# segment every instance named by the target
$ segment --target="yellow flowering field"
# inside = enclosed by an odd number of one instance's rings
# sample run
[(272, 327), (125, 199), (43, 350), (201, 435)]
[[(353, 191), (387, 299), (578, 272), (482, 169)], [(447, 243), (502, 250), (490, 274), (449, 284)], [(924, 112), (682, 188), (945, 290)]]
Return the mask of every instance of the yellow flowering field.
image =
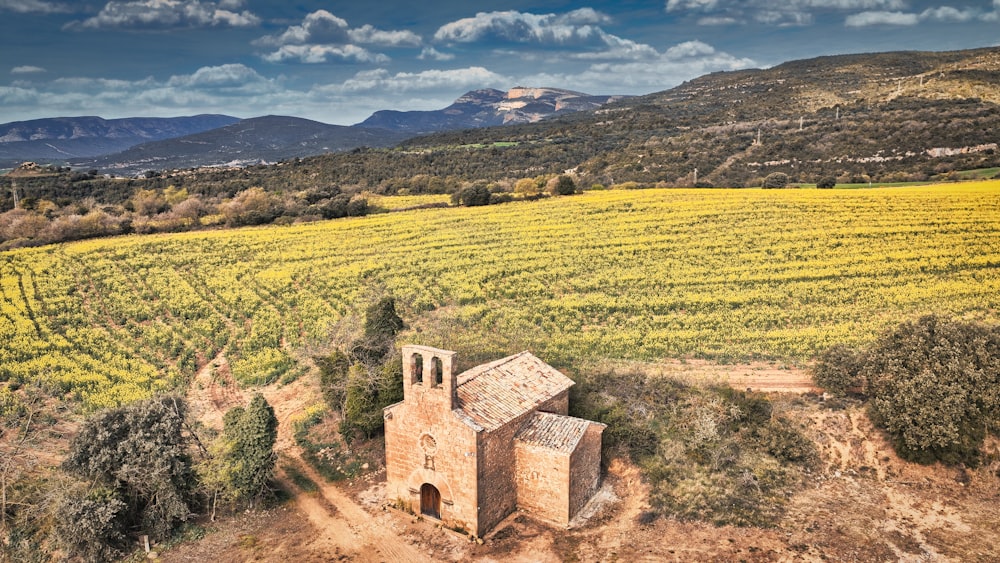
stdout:
[(835, 342), (862, 343), (905, 318), (936, 312), (996, 322), (1000, 305), (1000, 181), (935, 186), (865, 190), (662, 190), (610, 191), (477, 208), (425, 209), (293, 226), (115, 238), (0, 253), (0, 380), (39, 380), (90, 407), (113, 405), (187, 382), (198, 367), (225, 350), (237, 379), (257, 384), (299, 370), (299, 351), (327, 341), (334, 324), (346, 314), (359, 312), (361, 296), (382, 285), (395, 296), (409, 328), (406, 339), (490, 356), (527, 347), (553, 363), (570, 364), (601, 358), (643, 359), (698, 357), (727, 361), (762, 359), (803, 362)]

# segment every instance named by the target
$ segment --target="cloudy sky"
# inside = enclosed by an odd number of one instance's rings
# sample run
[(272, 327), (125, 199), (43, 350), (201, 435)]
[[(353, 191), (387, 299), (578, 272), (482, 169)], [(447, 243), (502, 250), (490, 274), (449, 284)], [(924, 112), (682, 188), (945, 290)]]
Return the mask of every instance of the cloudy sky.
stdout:
[(663, 90), (710, 71), (772, 66), (787, 60), (833, 54), (898, 50), (948, 50), (1000, 45), (1000, 0), (530, 0), (483, 1), (453, 0), (399, 1), (245, 0), (0, 0), (0, 122), (59, 116), (99, 115), (105, 118), (223, 113), (243, 118), (269, 114), (293, 115), (336, 124), (355, 124), (377, 109), (438, 109), (468, 90), (485, 87), (552, 86), (596, 94), (642, 94)]

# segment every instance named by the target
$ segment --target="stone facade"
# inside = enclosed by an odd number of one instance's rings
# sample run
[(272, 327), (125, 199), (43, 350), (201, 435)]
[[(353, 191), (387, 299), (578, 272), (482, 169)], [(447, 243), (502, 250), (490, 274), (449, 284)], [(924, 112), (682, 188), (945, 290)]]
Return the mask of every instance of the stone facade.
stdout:
[(454, 368), (455, 353), (425, 346), (403, 346), (404, 400), (384, 409), (388, 498), (411, 510), (481, 537), (514, 510), (522, 509), (541, 519), (565, 526), (599, 485), (602, 424), (568, 416), (568, 391), (574, 382), (526, 351), (456, 374)]

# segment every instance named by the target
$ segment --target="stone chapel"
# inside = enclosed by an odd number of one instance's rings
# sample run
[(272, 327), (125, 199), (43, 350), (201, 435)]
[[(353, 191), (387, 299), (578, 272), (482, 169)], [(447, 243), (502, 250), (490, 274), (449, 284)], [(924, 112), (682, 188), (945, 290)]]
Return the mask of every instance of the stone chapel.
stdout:
[(421, 514), (480, 537), (518, 508), (540, 519), (565, 526), (593, 494), (599, 485), (603, 424), (567, 416), (572, 380), (527, 351), (455, 374), (455, 352), (425, 346), (407, 345), (402, 348), (404, 400), (384, 409), (388, 499)]

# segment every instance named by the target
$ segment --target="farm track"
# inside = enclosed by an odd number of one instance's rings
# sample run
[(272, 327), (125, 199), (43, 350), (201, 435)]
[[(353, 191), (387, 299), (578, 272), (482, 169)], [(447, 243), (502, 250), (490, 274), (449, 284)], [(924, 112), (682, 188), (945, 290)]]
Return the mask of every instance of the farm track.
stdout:
[[(276, 477), (280, 487), (293, 493), (295, 506), (307, 519), (314, 531), (310, 536), (308, 551), (317, 557), (334, 559), (336, 554), (343, 554), (351, 560), (369, 563), (392, 562), (431, 562), (431, 557), (400, 538), (392, 523), (393, 514), (386, 512), (372, 514), (333, 484), (329, 483), (302, 459), (302, 451), (294, 441), (292, 419), (318, 399), (315, 389), (308, 384), (305, 376), (290, 384), (285, 386), (270, 385), (259, 389), (274, 409), (279, 422), (276, 449), (281, 459), (292, 460), (297, 469), (318, 487), (318, 491), (313, 493), (303, 491), (286, 475), (279, 460)], [(245, 404), (248, 393), (240, 389), (229, 373), (224, 356), (219, 355), (200, 370), (188, 394), (192, 411), (205, 426), (221, 429), (223, 416), (228, 409)], [(220, 384), (218, 373), (224, 383)]]

